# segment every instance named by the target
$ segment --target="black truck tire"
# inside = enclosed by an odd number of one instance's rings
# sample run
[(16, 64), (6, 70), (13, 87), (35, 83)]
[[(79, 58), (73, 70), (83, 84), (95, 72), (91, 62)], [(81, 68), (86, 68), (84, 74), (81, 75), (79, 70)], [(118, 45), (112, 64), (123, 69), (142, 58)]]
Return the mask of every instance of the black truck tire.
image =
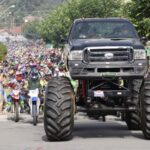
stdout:
[(141, 107), (140, 106), (141, 110), (141, 127), (145, 138), (150, 140), (150, 77), (148, 77), (143, 83), (141, 91), (140, 105)]
[[(138, 111), (133, 111), (135, 112), (127, 112), (125, 116), (125, 120), (129, 130), (139, 130), (141, 129), (140, 124), (140, 117)], [(133, 80), (132, 87), (132, 96), (131, 103), (130, 105), (134, 107), (134, 106), (138, 108), (140, 97), (140, 91), (139, 93), (141, 85), (142, 81), (143, 80)]]
[(72, 138), (72, 132), (74, 124), (74, 110), (75, 104), (73, 88), (72, 87), (70, 81), (67, 77), (58, 77), (56, 78), (52, 78), (49, 82), (46, 91), (45, 99), (44, 116), (44, 126), (46, 134), (49, 140), (54, 141), (64, 141), (68, 140)]

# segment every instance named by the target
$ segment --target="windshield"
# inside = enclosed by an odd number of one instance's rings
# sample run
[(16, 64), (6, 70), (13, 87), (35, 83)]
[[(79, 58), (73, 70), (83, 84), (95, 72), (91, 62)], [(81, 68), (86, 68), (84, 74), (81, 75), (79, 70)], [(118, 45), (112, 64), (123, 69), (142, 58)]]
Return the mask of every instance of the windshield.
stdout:
[(137, 36), (136, 32), (134, 28), (129, 22), (117, 21), (112, 22), (104, 21), (88, 21), (90, 22), (84, 21), (86, 22), (80, 22), (76, 23), (72, 29), (70, 37), (72, 39), (91, 39), (108, 38), (137, 38)]

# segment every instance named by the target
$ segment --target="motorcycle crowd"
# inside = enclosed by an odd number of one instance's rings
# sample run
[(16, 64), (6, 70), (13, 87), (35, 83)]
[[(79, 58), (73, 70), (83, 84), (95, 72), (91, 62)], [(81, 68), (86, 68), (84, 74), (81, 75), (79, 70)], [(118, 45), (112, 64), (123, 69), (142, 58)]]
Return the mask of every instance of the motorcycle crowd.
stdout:
[(18, 123), (20, 113), (30, 113), (33, 118), (33, 124), (36, 125), (37, 123), (38, 115), (43, 112), (44, 94), (47, 83), (51, 78), (51, 77), (58, 76), (63, 72), (65, 68), (61, 58), (61, 53), (59, 49), (49, 49), (44, 47), (44, 44), (33, 42), (27, 41), (29, 42), (10, 42), (10, 41), (6, 43), (8, 49), (8, 53), (4, 61), (0, 63), (0, 107), (1, 111), (5, 112), (9, 112), (14, 114), (14, 120)]

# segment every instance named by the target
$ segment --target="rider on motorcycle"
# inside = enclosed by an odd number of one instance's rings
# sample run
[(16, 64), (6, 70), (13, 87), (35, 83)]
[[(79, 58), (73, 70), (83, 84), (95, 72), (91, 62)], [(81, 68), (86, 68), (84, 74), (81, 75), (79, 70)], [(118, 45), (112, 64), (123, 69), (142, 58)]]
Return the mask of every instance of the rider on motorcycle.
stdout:
[(22, 88), (24, 84), (23, 76), (21, 72), (17, 71), (15, 77), (15, 79), (11, 80), (9, 84), (7, 85), (11, 88), (12, 92), (11, 91), (10, 95), (8, 95), (7, 100), (7, 110), (9, 111), (12, 104), (13, 99), (12, 98), (13, 94), (13, 90), (19, 90), (20, 91), (19, 94), (19, 99), (21, 110), (21, 112), (24, 112), (24, 104), (25, 98), (21, 93)]
[(42, 94), (41, 90), (42, 90), (41, 80), (40, 79), (40, 75), (38, 71), (39, 70), (35, 70), (35, 69), (31, 71), (30, 74), (30, 78), (28, 82), (28, 88), (29, 94), (31, 90), (35, 90), (38, 89), (39, 91), (39, 96), (41, 103), (40, 101), (41, 105), (43, 103), (41, 98), (40, 98)]
[(32, 70), (30, 73), (30, 78), (28, 82), (28, 90), (32, 90), (37, 89), (35, 88), (41, 89), (40, 79), (40, 75), (38, 71), (36, 70)]

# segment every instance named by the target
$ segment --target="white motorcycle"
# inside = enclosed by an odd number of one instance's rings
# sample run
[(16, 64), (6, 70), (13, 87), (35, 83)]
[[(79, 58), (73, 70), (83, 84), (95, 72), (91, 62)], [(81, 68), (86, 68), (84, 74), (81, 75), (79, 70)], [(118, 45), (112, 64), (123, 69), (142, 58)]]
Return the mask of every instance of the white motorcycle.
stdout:
[(29, 94), (28, 94), (30, 97), (29, 101), (30, 113), (33, 118), (33, 124), (36, 125), (38, 121), (39, 109), (40, 105), (39, 90), (40, 89), (36, 89), (34, 90), (29, 90)]

